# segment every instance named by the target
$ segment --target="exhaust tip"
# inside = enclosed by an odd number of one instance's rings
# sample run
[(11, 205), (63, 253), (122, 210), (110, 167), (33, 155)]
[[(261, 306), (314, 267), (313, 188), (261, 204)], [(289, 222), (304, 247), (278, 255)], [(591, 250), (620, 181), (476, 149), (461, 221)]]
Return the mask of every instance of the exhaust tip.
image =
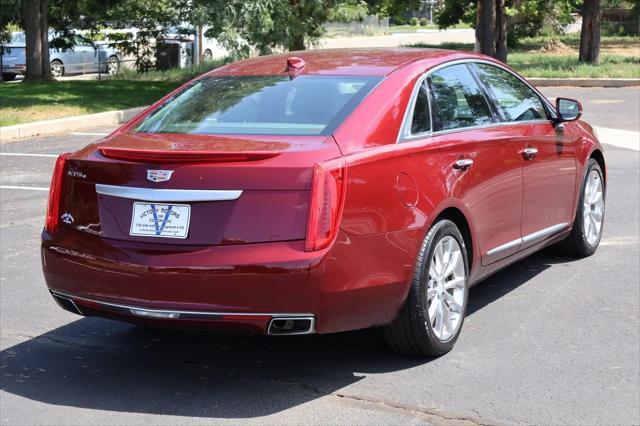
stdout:
[(51, 291), (51, 294), (58, 305), (63, 309), (70, 312), (80, 315), (84, 315), (77, 306), (73, 300), (67, 297), (62, 296)]
[(311, 334), (315, 333), (315, 317), (275, 317), (271, 319), (268, 328), (268, 335), (296, 335)]

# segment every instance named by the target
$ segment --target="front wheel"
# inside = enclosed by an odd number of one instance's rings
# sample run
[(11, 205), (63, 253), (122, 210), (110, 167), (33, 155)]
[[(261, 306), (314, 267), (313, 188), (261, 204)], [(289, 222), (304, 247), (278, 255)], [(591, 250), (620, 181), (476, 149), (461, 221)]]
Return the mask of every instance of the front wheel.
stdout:
[(118, 58), (114, 56), (111, 56), (107, 61), (105, 69), (107, 75), (114, 75), (118, 73), (120, 65), (119, 62)]
[(51, 60), (51, 72), (54, 78), (62, 77), (64, 74), (64, 68), (63, 63), (57, 60), (53, 60), (52, 62)]
[(4, 81), (14, 81), (17, 76), (17, 74), (13, 73), (2, 73), (2, 77)]
[(395, 351), (406, 355), (431, 357), (443, 355), (452, 349), (461, 331), (467, 304), (468, 292), (468, 264), (466, 246), (458, 228), (452, 221), (443, 219), (434, 224), (423, 241), (418, 257), (410, 291), (403, 307), (395, 321), (386, 327), (384, 331), (387, 342)]
[(578, 257), (584, 257), (592, 255), (597, 249), (601, 240), (605, 209), (605, 188), (602, 170), (596, 159), (591, 158), (587, 164), (586, 171), (584, 176), (572, 231), (568, 237), (563, 243), (564, 251), (571, 255)]

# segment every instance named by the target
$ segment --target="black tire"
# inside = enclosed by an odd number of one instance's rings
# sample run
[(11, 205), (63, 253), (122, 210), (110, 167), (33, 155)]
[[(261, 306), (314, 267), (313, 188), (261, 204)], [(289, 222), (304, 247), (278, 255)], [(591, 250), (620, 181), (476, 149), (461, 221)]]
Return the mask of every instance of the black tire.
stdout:
[[(58, 60), (52, 60), (50, 64), (53, 77), (61, 77), (65, 75), (64, 66), (62, 62)], [(59, 68), (59, 72), (55, 70)]]
[(109, 57), (105, 65), (105, 73), (109, 75), (114, 75), (118, 73), (120, 68), (120, 63), (119, 59), (115, 56), (110, 56), (112, 57)]
[[(384, 328), (384, 335), (391, 348), (398, 353), (411, 356), (436, 357), (445, 354), (453, 348), (462, 328), (468, 299), (468, 287), (469, 275), (467, 250), (461, 234), (456, 225), (451, 220), (443, 219), (436, 222), (428, 232), (422, 244), (417, 260), (415, 271), (410, 290), (404, 305), (395, 321)], [(428, 283), (428, 273), (434, 250), (437, 244), (446, 236), (454, 237), (460, 247), (464, 264), (464, 298), (458, 330), (446, 341), (438, 339), (432, 328), (428, 315), (427, 287)]]
[(17, 76), (17, 74), (13, 73), (2, 73), (2, 77), (4, 81), (14, 81)]
[(575, 257), (587, 257), (595, 253), (599, 245), (602, 234), (602, 226), (601, 226), (599, 235), (595, 244), (589, 244), (584, 232), (584, 205), (585, 187), (591, 172), (595, 170), (599, 175), (603, 185), (602, 197), (604, 201), (604, 205), (602, 217), (602, 223), (604, 226), (604, 219), (606, 208), (606, 187), (604, 183), (603, 174), (602, 170), (599, 164), (595, 159), (592, 158), (588, 161), (582, 181), (575, 218), (572, 230), (567, 239), (562, 242), (558, 245), (558, 249), (563, 253)]

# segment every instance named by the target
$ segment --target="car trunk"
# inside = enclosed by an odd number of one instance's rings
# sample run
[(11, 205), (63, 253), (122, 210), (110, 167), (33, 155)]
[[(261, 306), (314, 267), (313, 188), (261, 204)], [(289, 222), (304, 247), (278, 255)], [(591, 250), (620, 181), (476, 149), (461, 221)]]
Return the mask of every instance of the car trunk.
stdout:
[(305, 239), (312, 174), (314, 163), (339, 156), (340, 152), (333, 138), (324, 136), (258, 136), (242, 137), (164, 134), (123, 133), (113, 135), (102, 142), (91, 145), (68, 158), (64, 175), (60, 208), (61, 225), (109, 239), (168, 245), (215, 245), (259, 243)]

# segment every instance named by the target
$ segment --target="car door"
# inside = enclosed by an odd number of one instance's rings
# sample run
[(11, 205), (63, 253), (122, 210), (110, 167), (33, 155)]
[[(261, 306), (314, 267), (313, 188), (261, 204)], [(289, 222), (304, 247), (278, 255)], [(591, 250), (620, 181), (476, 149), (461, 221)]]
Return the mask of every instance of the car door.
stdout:
[(576, 181), (575, 140), (573, 136), (564, 134), (562, 126), (556, 126), (543, 100), (529, 85), (515, 75), (503, 68), (487, 63), (475, 63), (480, 81), (486, 86), (490, 96), (498, 107), (502, 121), (507, 124), (511, 132), (520, 142), (520, 149), (523, 165), (522, 249), (531, 246), (568, 227), (571, 222), (575, 204), (574, 198)]
[[(427, 92), (431, 115), (430, 131), (425, 137), (431, 153), (422, 177), (425, 185), (444, 185), (443, 192), (463, 202), (470, 217), (483, 264), (489, 264), (515, 253), (519, 249), (521, 234), (520, 226), (522, 202), (522, 160), (518, 153), (521, 143), (502, 127), (494, 125), (497, 118), (493, 109), (466, 64), (456, 64), (437, 69), (428, 74), (423, 84)], [(420, 135), (428, 125), (421, 123), (422, 110), (427, 108), (425, 100), (420, 100), (421, 90), (416, 95), (409, 139)], [(444, 183), (433, 178), (439, 174), (444, 177)]]
[(81, 72), (86, 73), (97, 72), (98, 64), (97, 50), (91, 42), (91, 41), (79, 35), (76, 35), (75, 38), (76, 43), (73, 49), (80, 55), (81, 61)]

